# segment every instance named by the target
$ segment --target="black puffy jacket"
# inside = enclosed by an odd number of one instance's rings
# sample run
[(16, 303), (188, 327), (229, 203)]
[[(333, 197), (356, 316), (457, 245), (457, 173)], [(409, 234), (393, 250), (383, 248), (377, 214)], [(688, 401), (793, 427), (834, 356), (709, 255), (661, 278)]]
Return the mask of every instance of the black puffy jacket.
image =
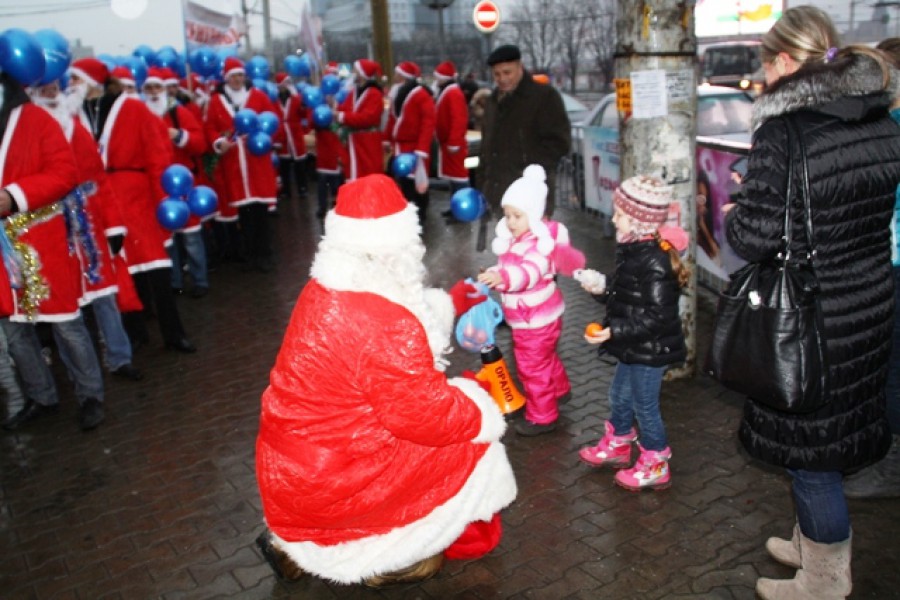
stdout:
[(601, 301), (606, 301), (607, 311), (604, 327), (611, 328), (611, 337), (602, 347), (622, 362), (658, 367), (683, 362), (686, 355), (684, 336), (678, 309), (678, 303), (681, 292), (671, 266), (670, 258), (654, 240), (619, 244), (616, 248), (616, 269), (605, 294), (597, 297)]
[[(892, 93), (882, 91), (882, 72), (870, 57), (855, 55), (834, 64), (805, 68), (780, 80), (756, 101), (754, 117), (759, 126), (754, 135), (742, 197), (726, 218), (726, 236), (736, 253), (751, 262), (773, 259), (781, 246), (788, 153), (784, 114), (791, 113), (806, 147), (818, 275), (829, 366), (830, 403), (813, 413), (797, 415), (779, 412), (748, 398), (738, 436), (751, 455), (773, 465), (817, 471), (843, 471), (871, 464), (884, 455), (891, 441), (883, 403), (894, 306), (889, 227), (900, 174), (900, 129), (887, 113)], [(797, 182), (793, 198), (793, 236), (797, 251), (807, 248), (802, 222), (803, 210)], [(794, 156), (794, 173), (799, 173), (798, 158)]]

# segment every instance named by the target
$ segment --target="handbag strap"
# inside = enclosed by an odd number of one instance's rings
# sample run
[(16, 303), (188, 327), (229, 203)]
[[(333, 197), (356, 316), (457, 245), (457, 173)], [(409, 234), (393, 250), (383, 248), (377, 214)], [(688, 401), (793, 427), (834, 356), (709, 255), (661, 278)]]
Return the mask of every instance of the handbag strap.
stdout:
[[(800, 194), (803, 201), (804, 213), (804, 227), (807, 239), (808, 252), (806, 257), (815, 272), (815, 259), (817, 255), (815, 246), (812, 216), (810, 202), (808, 159), (804, 142), (802, 137), (797, 130), (797, 126), (792, 115), (788, 115), (785, 119), (788, 132), (789, 156), (788, 189), (785, 227), (787, 244), (791, 240), (790, 223), (786, 218), (790, 213), (791, 180), (793, 145), (792, 140), (796, 140), (799, 152), (800, 184)], [(789, 256), (790, 250), (785, 253)]]
[(796, 135), (795, 129), (790, 118), (785, 119), (787, 126), (787, 148), (788, 152), (787, 161), (787, 177), (785, 197), (785, 209), (782, 241), (784, 245), (779, 257), (786, 266), (791, 256), (792, 226), (791, 212), (792, 210), (792, 203), (794, 168), (793, 162), (794, 147), (793, 140)]

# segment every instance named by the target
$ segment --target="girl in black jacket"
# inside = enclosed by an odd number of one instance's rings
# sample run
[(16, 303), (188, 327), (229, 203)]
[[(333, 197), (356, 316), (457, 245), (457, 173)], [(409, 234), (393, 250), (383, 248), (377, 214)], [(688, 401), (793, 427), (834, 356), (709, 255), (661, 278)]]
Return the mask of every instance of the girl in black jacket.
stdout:
[[(686, 246), (687, 234), (678, 227), (664, 226), (672, 200), (670, 187), (657, 179), (645, 176), (635, 176), (623, 182), (614, 194), (615, 211), (613, 217), (617, 236), (616, 269), (609, 288), (583, 281), (582, 286), (607, 304), (607, 314), (603, 329), (596, 335), (584, 335), (590, 344), (605, 344), (605, 349), (619, 360), (609, 392), (611, 416), (605, 423), (605, 434), (595, 446), (582, 448), (579, 454), (582, 460), (593, 466), (609, 466), (620, 470), (615, 477), (616, 483), (629, 490), (664, 489), (670, 486), (669, 461), (671, 454), (659, 408), (659, 394), (664, 373), (668, 366), (685, 360), (686, 350), (678, 308), (681, 287), (687, 282), (688, 274), (677, 253)], [(636, 417), (641, 432), (640, 453), (636, 462), (629, 468), (632, 447), (638, 436), (632, 424)]]

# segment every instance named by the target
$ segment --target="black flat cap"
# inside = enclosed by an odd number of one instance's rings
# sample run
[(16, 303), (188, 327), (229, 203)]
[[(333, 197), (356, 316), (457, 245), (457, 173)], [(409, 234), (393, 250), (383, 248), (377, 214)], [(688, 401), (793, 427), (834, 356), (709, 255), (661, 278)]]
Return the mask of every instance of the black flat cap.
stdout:
[(487, 65), (492, 66), (499, 63), (515, 61), (521, 60), (521, 53), (518, 47), (514, 45), (502, 45), (492, 51), (487, 60)]

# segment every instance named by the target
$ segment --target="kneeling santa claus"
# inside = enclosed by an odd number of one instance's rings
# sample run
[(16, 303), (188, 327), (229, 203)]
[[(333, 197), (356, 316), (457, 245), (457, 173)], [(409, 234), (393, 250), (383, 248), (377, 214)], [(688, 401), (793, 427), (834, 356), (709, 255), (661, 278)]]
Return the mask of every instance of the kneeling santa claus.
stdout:
[[(391, 178), (372, 174), (341, 186), (335, 208), (326, 216), (325, 231), (311, 269), (311, 279), (300, 294), (263, 398), (257, 449), (257, 474), (267, 529), (256, 542), (279, 577), (290, 580), (309, 573), (341, 583), (363, 583), (374, 586), (423, 580), (438, 571), (444, 558), (476, 558), (496, 547), (500, 537), (499, 511), (514, 500), (517, 488), (501, 439), (507, 425), (491, 397), (474, 380), (444, 375), (455, 304), (445, 291), (425, 287), (424, 247), (415, 205), (409, 204)], [(462, 311), (464, 294), (454, 294), (457, 312)]]

